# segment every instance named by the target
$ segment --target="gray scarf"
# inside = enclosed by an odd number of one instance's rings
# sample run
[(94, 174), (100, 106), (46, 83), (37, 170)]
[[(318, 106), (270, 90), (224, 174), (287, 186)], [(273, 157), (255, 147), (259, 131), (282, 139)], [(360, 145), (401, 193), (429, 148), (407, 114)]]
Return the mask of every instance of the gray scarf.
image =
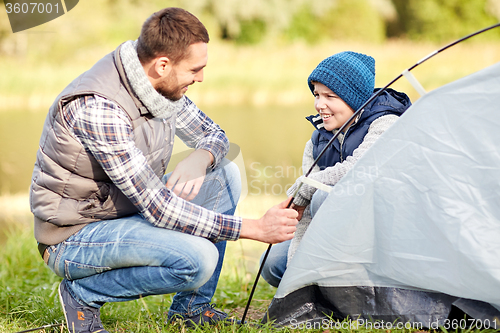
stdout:
[(177, 114), (182, 108), (184, 104), (184, 96), (177, 101), (170, 100), (164, 97), (154, 89), (146, 75), (137, 55), (136, 47), (137, 41), (127, 41), (122, 46), (120, 52), (120, 57), (127, 77), (130, 85), (135, 94), (153, 116), (157, 118), (169, 118), (173, 115)]

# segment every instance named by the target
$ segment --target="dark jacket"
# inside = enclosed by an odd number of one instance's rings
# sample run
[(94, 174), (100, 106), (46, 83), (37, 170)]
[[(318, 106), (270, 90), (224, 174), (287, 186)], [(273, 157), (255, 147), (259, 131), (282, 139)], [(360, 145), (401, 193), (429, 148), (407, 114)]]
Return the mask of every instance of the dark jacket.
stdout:
[[(348, 156), (352, 156), (353, 152), (362, 142), (372, 122), (382, 116), (392, 114), (400, 116), (411, 104), (409, 97), (404, 93), (388, 88), (366, 106), (356, 121), (347, 129), (342, 145), (337, 138), (335, 140), (318, 162), (318, 166), (322, 170), (339, 162), (343, 162)], [(313, 125), (316, 129), (313, 133), (311, 139), (313, 146), (313, 158), (316, 159), (332, 137), (335, 136), (333, 132), (325, 130), (321, 119), (317, 114), (306, 117)], [(380, 89), (375, 89), (375, 93)]]

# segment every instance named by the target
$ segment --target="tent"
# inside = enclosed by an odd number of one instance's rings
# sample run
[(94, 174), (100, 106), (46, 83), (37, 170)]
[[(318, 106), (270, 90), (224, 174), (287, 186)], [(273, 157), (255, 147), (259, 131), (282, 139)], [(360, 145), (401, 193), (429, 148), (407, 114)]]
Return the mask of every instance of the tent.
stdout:
[(418, 328), (458, 328), (466, 326), (500, 329), (500, 62), (483, 70), (434, 90), (423, 96), (400, 117), (332, 190), (311, 223), (286, 271), (262, 322), (273, 320), (276, 326), (315, 328), (349, 323), (349, 328), (371, 325), (387, 328), (403, 324)]

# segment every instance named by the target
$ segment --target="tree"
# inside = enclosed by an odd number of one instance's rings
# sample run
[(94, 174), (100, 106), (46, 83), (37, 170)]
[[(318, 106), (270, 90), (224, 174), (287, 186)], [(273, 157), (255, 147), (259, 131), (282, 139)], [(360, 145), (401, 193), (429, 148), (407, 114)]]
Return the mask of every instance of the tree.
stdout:
[(8, 35), (12, 33), (12, 31), (7, 15), (6, 11), (4, 9), (4, 1), (0, 0), (0, 9), (3, 13), (0, 14), (0, 45), (2, 41), (2, 40), (6, 38)]
[(380, 41), (385, 39), (385, 21), (388, 16), (393, 16), (395, 11), (390, 0), (325, 0), (319, 1), (297, 0), (253, 0), (249, 2), (238, 0), (191, 0), (182, 3), (187, 9), (197, 13), (205, 13), (212, 17), (217, 23), (219, 30), (219, 36), (224, 39), (252, 43), (258, 42), (266, 35), (285, 35), (287, 39), (303, 39), (309, 42), (314, 42), (326, 38)]
[[(205, 13), (213, 17), (217, 23), (219, 30), (219, 36), (225, 39), (246, 42), (257, 42), (266, 34), (281, 30), (289, 24), (293, 15), (307, 0), (254, 0), (250, 1), (232, 0), (191, 0), (182, 3), (186, 9), (196, 13)], [(330, 2), (336, 0), (327, 0), (324, 2)]]
[[(477, 0), (473, 1), (465, 0), (392, 0), (398, 13), (398, 20), (389, 27), (389, 36), (406, 36), (414, 40), (428, 40), (440, 42), (461, 37), (490, 25), (497, 23), (500, 15), (500, 6), (497, 0)], [(489, 38), (498, 38), (500, 33), (497, 31), (489, 35)]]

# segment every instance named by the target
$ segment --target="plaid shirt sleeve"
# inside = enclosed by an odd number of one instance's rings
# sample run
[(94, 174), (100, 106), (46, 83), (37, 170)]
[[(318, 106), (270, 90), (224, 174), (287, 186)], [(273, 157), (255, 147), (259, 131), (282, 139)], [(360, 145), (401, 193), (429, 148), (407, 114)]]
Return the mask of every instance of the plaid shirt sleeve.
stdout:
[[(142, 151), (136, 147), (133, 138), (133, 131), (130, 121), (124, 111), (116, 104), (98, 96), (85, 96), (74, 100), (63, 109), (63, 116), (69, 128), (73, 130), (75, 136), (82, 144), (98, 161), (110, 179), (130, 200), (134, 204), (145, 219), (156, 226), (210, 239), (215, 242), (225, 240), (238, 240), (241, 227), (241, 218), (217, 213), (191, 203), (178, 197), (168, 189), (164, 185), (147, 163)], [(201, 139), (202, 134), (199, 134), (196, 147), (210, 147), (211, 138)], [(205, 125), (203, 121), (200, 129), (193, 132), (201, 133)], [(185, 124), (197, 124), (194, 119)], [(219, 157), (219, 147), (215, 152)], [(188, 133), (186, 128), (182, 133)], [(218, 125), (209, 125), (213, 128)]]
[(184, 97), (185, 103), (183, 109), (177, 114), (176, 125), (176, 134), (189, 148), (202, 149), (210, 151), (214, 157), (214, 162), (212, 166), (215, 167), (229, 151), (229, 142), (224, 131), (205, 114), (190, 100), (186, 96)]

